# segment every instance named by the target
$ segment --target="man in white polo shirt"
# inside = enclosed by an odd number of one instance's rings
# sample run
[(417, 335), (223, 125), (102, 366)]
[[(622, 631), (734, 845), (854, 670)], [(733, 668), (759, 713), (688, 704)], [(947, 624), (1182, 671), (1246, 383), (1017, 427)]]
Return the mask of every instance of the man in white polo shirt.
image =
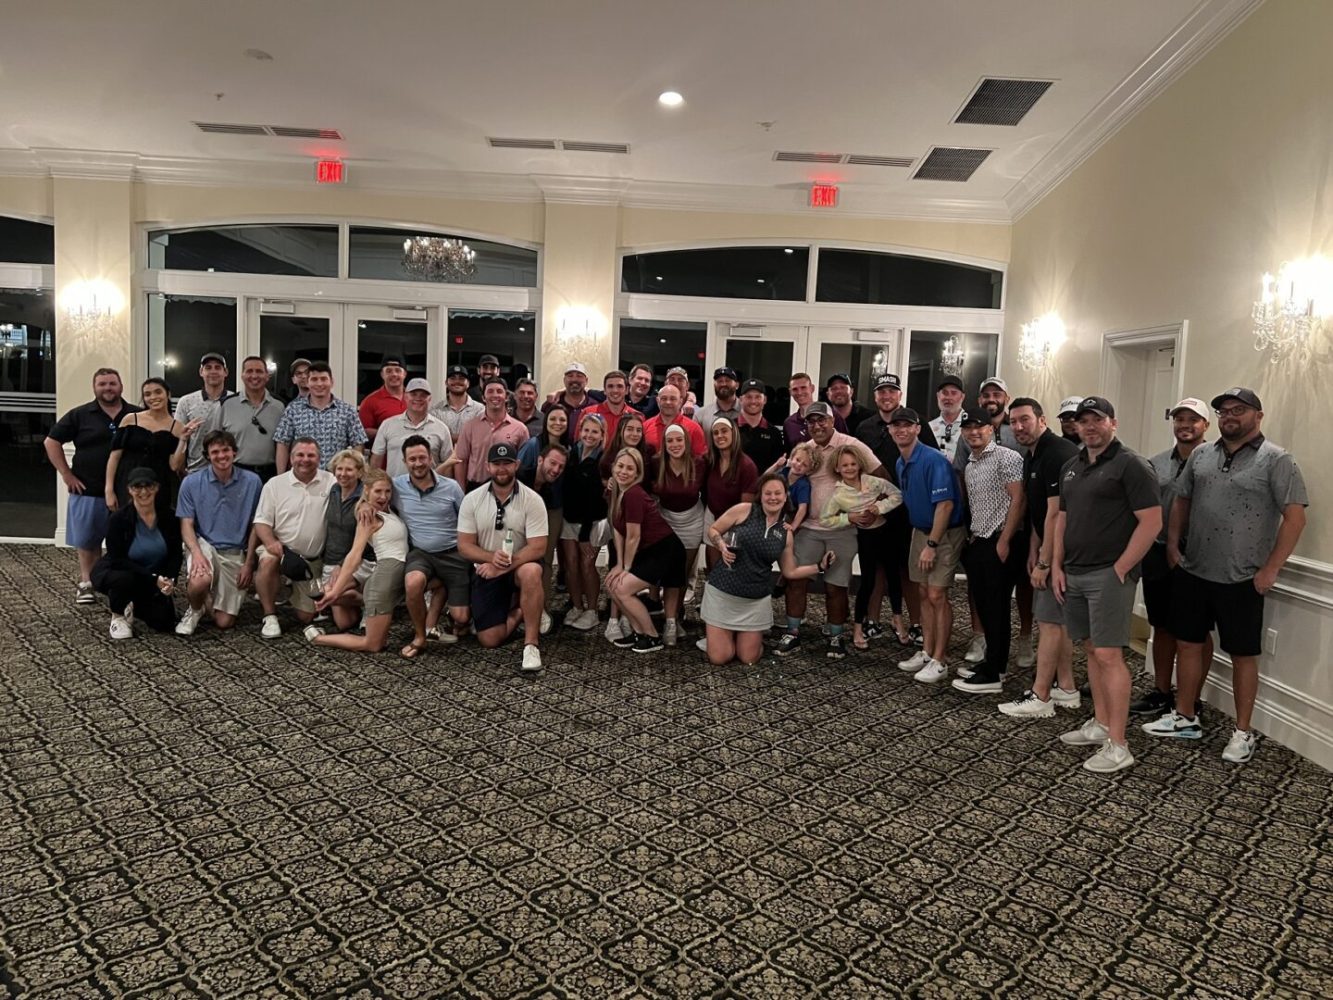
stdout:
[(432, 387), (427, 379), (415, 378), (408, 382), (405, 393), (407, 409), (404, 413), (386, 418), (380, 425), (372, 444), (372, 462), (375, 467), (385, 469), (392, 479), (408, 472), (402, 452), (402, 445), (410, 436), (419, 435), (428, 441), (432, 467), (437, 469), (451, 454), (453, 447), (453, 436), (449, 427), (443, 420), (431, 413)]
[[(250, 574), (254, 557), (258, 552), (258, 567), (254, 572), (255, 589), (263, 610), (262, 637), (268, 639), (281, 637), (282, 629), (275, 610), (278, 591), (284, 579), (291, 583), (291, 605), (299, 621), (307, 625), (315, 616), (315, 607), (310, 595), (321, 579), (322, 567), (320, 560), (325, 543), (327, 498), (335, 482), (333, 473), (320, 468), (321, 458), (318, 445), (312, 438), (298, 437), (292, 443), (290, 455), (291, 469), (264, 484), (254, 518), (243, 578)], [(248, 581), (242, 579), (239, 584), (244, 587)]]

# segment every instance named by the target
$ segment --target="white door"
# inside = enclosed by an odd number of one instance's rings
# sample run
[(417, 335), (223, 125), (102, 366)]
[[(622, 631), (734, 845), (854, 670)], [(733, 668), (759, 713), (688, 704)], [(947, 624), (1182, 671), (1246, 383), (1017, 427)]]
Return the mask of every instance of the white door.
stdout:
[(754, 378), (765, 382), (769, 389), (769, 401), (763, 414), (769, 422), (781, 424), (791, 412), (789, 385), (791, 374), (804, 370), (808, 339), (806, 327), (735, 324), (718, 322), (714, 324), (712, 367), (708, 370), (701, 398), (706, 402), (712, 399), (712, 369), (727, 366), (734, 368), (742, 381)]
[(895, 328), (810, 327), (805, 368), (820, 388), (820, 398), (829, 377), (836, 374), (846, 375), (852, 384), (855, 400), (870, 408), (874, 408), (873, 386), (878, 377), (891, 372), (899, 374), (899, 331)]
[(247, 300), (245, 354), (263, 357), (271, 373), (270, 392), (282, 399), (289, 399), (295, 391), (289, 375), (290, 364), (297, 358), (330, 363), (334, 376), (334, 392), (340, 398), (348, 398), (347, 385), (348, 372), (344, 360), (344, 323), (343, 306), (339, 303), (251, 298)]
[(436, 398), (443, 398), (443, 363), (437, 331), (439, 309), (363, 305), (352, 303), (343, 306), (342, 359), (343, 370), (349, 373), (348, 380), (338, 380), (343, 387), (340, 394), (350, 402), (357, 404), (382, 385), (380, 371), (384, 361), (390, 359), (401, 361), (405, 366), (408, 379), (423, 377), (431, 380)]

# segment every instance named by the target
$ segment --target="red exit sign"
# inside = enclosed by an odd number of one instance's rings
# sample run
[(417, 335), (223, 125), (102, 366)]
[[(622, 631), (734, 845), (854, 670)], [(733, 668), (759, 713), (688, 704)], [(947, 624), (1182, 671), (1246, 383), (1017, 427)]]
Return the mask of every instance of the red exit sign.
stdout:
[(345, 182), (346, 178), (345, 167), (342, 161), (336, 160), (317, 160), (316, 165), (315, 177), (318, 184), (340, 184)]
[(816, 183), (811, 186), (810, 193), (810, 207), (821, 208), (837, 207), (839, 190), (837, 185)]

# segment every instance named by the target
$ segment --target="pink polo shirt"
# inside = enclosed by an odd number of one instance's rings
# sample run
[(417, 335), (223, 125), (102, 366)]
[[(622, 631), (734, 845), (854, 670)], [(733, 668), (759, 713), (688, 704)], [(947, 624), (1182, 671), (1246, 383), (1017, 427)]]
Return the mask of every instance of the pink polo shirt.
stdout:
[(485, 413), (465, 423), (455, 444), (455, 455), (463, 465), (466, 480), (471, 483), (487, 482), (490, 478), (487, 457), (490, 447), (497, 443), (506, 443), (512, 446), (516, 452), (529, 438), (529, 431), (524, 423), (507, 414), (498, 422), (492, 422)]

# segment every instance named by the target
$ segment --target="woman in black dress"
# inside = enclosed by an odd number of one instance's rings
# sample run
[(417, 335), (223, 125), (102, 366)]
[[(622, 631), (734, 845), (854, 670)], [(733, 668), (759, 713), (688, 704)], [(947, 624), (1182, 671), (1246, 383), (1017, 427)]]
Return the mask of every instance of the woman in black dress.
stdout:
[(185, 451), (178, 452), (178, 445), (186, 432), (184, 426), (174, 419), (170, 410), (170, 388), (162, 378), (153, 377), (144, 381), (141, 390), (144, 409), (123, 419), (113, 437), (106, 478), (106, 504), (111, 512), (132, 502), (127, 484), (130, 472), (139, 468), (150, 468), (155, 474), (159, 484), (156, 500), (159, 511), (174, 511), (178, 481), (186, 459)]

